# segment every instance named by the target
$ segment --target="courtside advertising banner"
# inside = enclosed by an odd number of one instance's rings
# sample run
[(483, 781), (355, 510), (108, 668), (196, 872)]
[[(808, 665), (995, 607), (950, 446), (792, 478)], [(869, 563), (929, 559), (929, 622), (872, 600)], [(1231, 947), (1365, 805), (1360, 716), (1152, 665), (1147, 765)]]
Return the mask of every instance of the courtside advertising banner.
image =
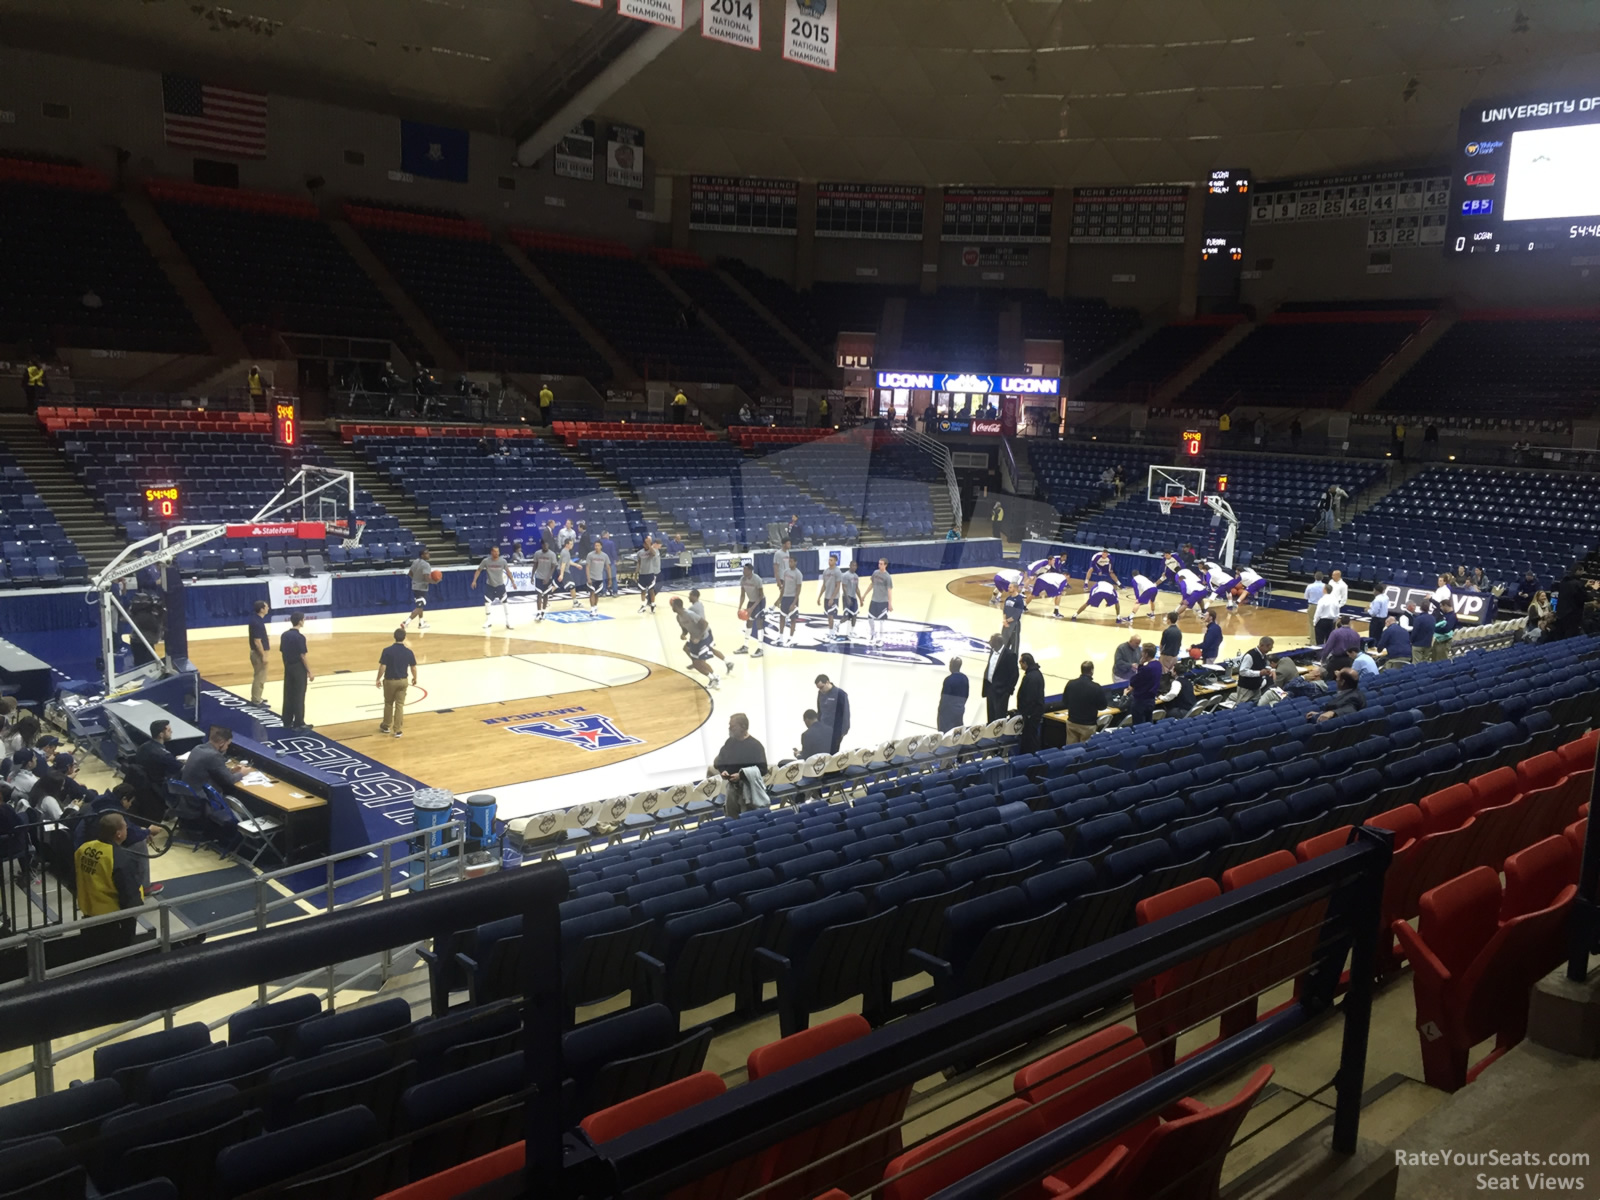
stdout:
[(785, 13), (783, 59), (804, 65), (835, 72), (837, 60), (837, 0), (786, 0)]
[(269, 603), (272, 610), (292, 610), (330, 607), (332, 603), (332, 574), (318, 574), (307, 577), (275, 576), (268, 577)]
[(685, 0), (619, 0), (619, 12), (622, 16), (678, 30), (684, 29)]
[(760, 6), (759, 0), (703, 0), (702, 36), (746, 49), (757, 50), (761, 49)]
[(720, 553), (715, 556), (714, 563), (714, 577), (718, 579), (738, 578), (742, 576), (743, 568), (746, 564), (754, 565), (754, 554), (734, 554)]

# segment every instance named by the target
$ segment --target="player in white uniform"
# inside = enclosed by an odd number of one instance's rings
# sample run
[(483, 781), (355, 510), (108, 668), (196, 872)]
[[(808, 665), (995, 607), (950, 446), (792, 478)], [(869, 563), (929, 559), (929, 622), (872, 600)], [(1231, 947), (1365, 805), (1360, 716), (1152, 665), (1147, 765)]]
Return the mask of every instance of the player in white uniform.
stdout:
[[(1088, 593), (1084, 602), (1072, 617), (1075, 621), (1089, 606), (1100, 607), (1109, 603), (1115, 607), (1116, 619), (1119, 623), (1124, 620), (1120, 610), (1120, 594), (1121, 582), (1115, 573), (1109, 551), (1103, 550), (1092, 557), (1085, 575), (1085, 586)], [(1131, 617), (1126, 619), (1131, 623)]]
[(892, 593), (893, 581), (888, 569), (887, 559), (879, 559), (877, 570), (870, 576), (869, 624), (870, 645), (882, 646), (884, 628), (888, 615), (892, 610)]
[(476, 590), (480, 575), (485, 576), (484, 609), (483, 629), (491, 628), (493, 605), (499, 603), (506, 629), (511, 630), (514, 626), (510, 618), (507, 597), (510, 580), (509, 564), (501, 555), (499, 546), (492, 546), (488, 556), (481, 560), (469, 585), (469, 590)]
[(827, 639), (831, 641), (838, 640), (843, 636), (835, 632), (835, 621), (841, 616), (841, 596), (844, 574), (839, 565), (839, 554), (835, 552), (829, 555), (829, 565), (820, 573), (818, 601), (827, 617), (828, 623)]
[(532, 582), (537, 605), (535, 622), (544, 621), (549, 600), (556, 587), (556, 574), (560, 567), (560, 561), (557, 555), (549, 548), (542, 546), (532, 555)]
[(641, 594), (641, 603), (638, 612), (654, 612), (661, 562), (660, 550), (648, 533), (637, 556), (637, 581)]

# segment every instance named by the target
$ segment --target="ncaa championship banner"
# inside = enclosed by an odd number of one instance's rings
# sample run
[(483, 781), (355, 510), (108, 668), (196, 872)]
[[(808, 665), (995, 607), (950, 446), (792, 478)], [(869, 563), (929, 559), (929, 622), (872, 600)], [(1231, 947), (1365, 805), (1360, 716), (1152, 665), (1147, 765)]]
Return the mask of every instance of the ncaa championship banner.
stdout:
[(703, 0), (703, 12), (701, 24), (702, 36), (742, 48), (759, 51), (761, 47), (760, 12), (760, 0)]
[(678, 30), (684, 29), (684, 18), (685, 0), (619, 0), (619, 12), (622, 16)]
[(837, 64), (837, 0), (785, 0), (783, 59), (827, 71), (835, 71)]
[(639, 189), (644, 188), (644, 131), (636, 127), (613, 123), (610, 127), (607, 150), (606, 182), (611, 185)]
[(268, 583), (270, 608), (275, 611), (329, 607), (333, 603), (332, 574), (318, 574), (307, 577), (269, 576)]

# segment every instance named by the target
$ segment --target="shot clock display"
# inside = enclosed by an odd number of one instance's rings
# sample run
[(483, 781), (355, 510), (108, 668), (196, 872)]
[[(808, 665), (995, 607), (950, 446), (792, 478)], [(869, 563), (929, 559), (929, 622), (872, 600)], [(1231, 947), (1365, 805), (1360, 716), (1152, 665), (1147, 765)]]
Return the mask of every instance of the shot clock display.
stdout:
[(1195, 458), (1201, 455), (1203, 447), (1203, 435), (1201, 430), (1185, 430), (1182, 434), (1182, 449), (1185, 457)]
[(291, 448), (298, 446), (299, 434), (296, 406), (293, 400), (274, 400), (273, 407), (274, 444), (280, 447)]
[(174, 483), (158, 483), (144, 488), (144, 497), (148, 516), (151, 520), (162, 523), (171, 523), (181, 518), (181, 494), (179, 486)]

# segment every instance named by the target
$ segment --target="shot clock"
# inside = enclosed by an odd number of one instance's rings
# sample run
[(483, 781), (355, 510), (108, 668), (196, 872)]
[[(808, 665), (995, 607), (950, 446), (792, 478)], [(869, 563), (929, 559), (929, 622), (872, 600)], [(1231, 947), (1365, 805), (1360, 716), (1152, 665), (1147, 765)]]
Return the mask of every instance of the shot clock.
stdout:
[(163, 523), (171, 523), (181, 519), (181, 493), (178, 484), (168, 482), (151, 485), (144, 487), (144, 496), (147, 514), (152, 521)]
[(293, 399), (283, 400), (273, 401), (273, 424), (275, 445), (282, 448), (293, 448), (298, 446), (299, 432), (296, 405)]
[(1182, 449), (1185, 457), (1196, 458), (1201, 455), (1203, 447), (1203, 433), (1199, 430), (1185, 430), (1182, 434)]

